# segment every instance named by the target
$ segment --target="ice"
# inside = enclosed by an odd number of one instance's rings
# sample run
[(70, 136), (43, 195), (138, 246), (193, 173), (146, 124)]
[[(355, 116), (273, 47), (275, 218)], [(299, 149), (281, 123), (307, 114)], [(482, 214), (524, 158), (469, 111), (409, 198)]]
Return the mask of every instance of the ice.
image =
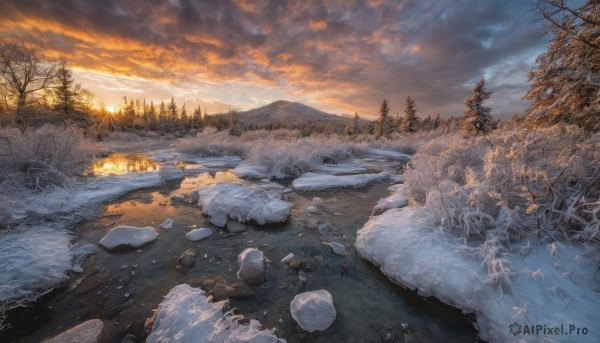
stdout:
[(199, 205), (202, 209), (203, 213), (208, 216), (211, 223), (216, 226), (221, 227), (225, 227), (228, 219), (232, 219), (242, 223), (253, 221), (260, 225), (271, 223), (283, 222), (289, 217), (293, 204), (282, 200), (282, 192), (278, 190), (267, 190), (239, 183), (225, 183), (201, 186), (198, 190), (199, 200)]
[(334, 175), (347, 174), (352, 174), (365, 173), (372, 169), (370, 163), (362, 159), (350, 159), (341, 161), (335, 164), (329, 164), (325, 163), (317, 164), (313, 166), (313, 171), (318, 173)]
[(388, 188), (393, 192), (389, 197), (383, 198), (379, 200), (375, 207), (376, 210), (386, 210), (394, 208), (399, 208), (404, 207), (408, 205), (408, 200), (406, 194), (407, 193), (406, 186), (403, 184), (399, 185), (395, 185)]
[(67, 281), (69, 277), (64, 273), (76, 267), (85, 254), (85, 250), (78, 254), (76, 260), (70, 248), (70, 233), (58, 225), (46, 224), (16, 230), (0, 231), (0, 327), (2, 327), (2, 315), (10, 309), (25, 305), (53, 288), (62, 284)]
[(160, 228), (167, 229), (171, 229), (173, 225), (173, 220), (171, 219), (166, 219), (164, 222), (159, 225)]
[(202, 157), (197, 155), (167, 151), (159, 151), (151, 154), (149, 157), (158, 162), (184, 162), (196, 164), (196, 168), (202, 165), (205, 169), (212, 170), (221, 170), (233, 168), (237, 166), (241, 162), (241, 158), (238, 156), (210, 157)]
[(239, 320), (244, 317), (238, 315), (234, 315), (230, 312), (223, 314), (223, 308), (228, 301), (210, 302), (211, 298), (206, 296), (200, 288), (194, 288), (184, 283), (171, 289), (155, 313), (151, 333), (145, 342), (150, 343), (166, 342), (189, 343), (203, 342), (212, 343), (238, 343), (245, 342), (268, 343), (284, 343), (285, 340), (277, 338), (271, 330), (262, 330), (259, 321), (251, 320), (246, 324), (240, 324)]
[(345, 246), (339, 243), (335, 242), (322, 242), (322, 244), (326, 245), (331, 247), (334, 253), (340, 255), (344, 256), (348, 254), (347, 253)]
[(246, 248), (238, 257), (238, 263), (239, 269), (237, 273), (238, 277), (244, 281), (247, 285), (259, 284), (263, 283), (265, 279), (266, 261), (263, 252), (254, 248)]
[[(434, 226), (434, 220), (424, 208), (390, 209), (381, 215), (371, 218), (357, 234), (356, 246), (360, 255), (377, 265), (390, 279), (411, 289), (417, 289), (422, 296), (434, 296), (446, 303), (476, 315), (480, 338), (492, 342), (539, 342), (545, 335), (512, 335), (508, 328), (514, 323), (520, 326), (535, 324), (551, 327), (563, 325), (566, 331), (571, 324), (589, 329), (587, 336), (565, 335), (554, 337), (562, 342), (600, 341), (600, 331), (596, 330), (600, 304), (600, 295), (597, 291), (599, 282), (597, 274), (598, 257), (581, 245), (555, 242), (548, 247), (546, 243), (532, 243), (528, 240), (513, 243), (513, 249), (496, 256), (493, 243), (487, 242), (479, 246), (468, 246), (454, 235)], [(521, 250), (529, 245), (523, 255)], [(556, 248), (555, 255), (549, 250)]]
[[(266, 167), (255, 164), (247, 163), (242, 163), (232, 170), (237, 177), (245, 179), (270, 179), (272, 175), (269, 174)], [(277, 178), (281, 179), (285, 177), (285, 175), (273, 175)]]
[(304, 174), (293, 181), (293, 188), (298, 191), (316, 191), (337, 188), (356, 188), (363, 187), (370, 183), (386, 180), (390, 176), (386, 173), (374, 173), (350, 175), (330, 175), (310, 172)]
[(411, 159), (411, 156), (406, 154), (394, 151), (385, 150), (372, 148), (368, 148), (364, 151), (369, 155), (383, 157), (391, 159), (400, 160), (406, 160)]
[(211, 236), (213, 232), (211, 229), (207, 228), (197, 228), (199, 229), (194, 229), (187, 233), (186, 234), (186, 238), (191, 241), (199, 241), (206, 238)]
[(299, 325), (303, 329), (309, 332), (320, 331), (326, 330), (335, 320), (337, 314), (332, 302), (332, 295), (327, 291), (323, 289), (321, 290), (306, 292), (296, 295), (290, 304), (290, 309), (292, 317)]
[(286, 264), (287, 264), (293, 260), (295, 256), (293, 253), (290, 253), (283, 258), (282, 258), (280, 262)]
[(158, 235), (154, 228), (149, 226), (140, 228), (131, 226), (118, 226), (111, 229), (98, 243), (108, 249), (112, 249), (120, 247), (139, 247), (157, 239)]

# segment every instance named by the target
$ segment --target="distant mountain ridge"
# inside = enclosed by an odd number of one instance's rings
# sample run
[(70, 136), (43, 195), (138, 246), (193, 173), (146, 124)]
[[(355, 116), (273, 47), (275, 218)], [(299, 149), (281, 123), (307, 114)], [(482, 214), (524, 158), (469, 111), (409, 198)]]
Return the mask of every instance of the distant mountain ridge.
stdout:
[(283, 126), (296, 126), (306, 124), (312, 124), (317, 123), (339, 125), (346, 125), (350, 122), (350, 118), (327, 113), (301, 103), (279, 100), (265, 106), (238, 113), (240, 123), (247, 126), (258, 125), (267, 125), (271, 124), (275, 125), (279, 124)]

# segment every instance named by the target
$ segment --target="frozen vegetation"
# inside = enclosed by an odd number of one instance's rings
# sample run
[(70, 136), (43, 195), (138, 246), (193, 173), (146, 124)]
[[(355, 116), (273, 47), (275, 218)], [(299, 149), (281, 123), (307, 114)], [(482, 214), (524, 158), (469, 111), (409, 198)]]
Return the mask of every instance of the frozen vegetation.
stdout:
[(216, 226), (225, 227), (229, 218), (242, 223), (251, 221), (263, 226), (268, 223), (273, 223), (284, 222), (289, 217), (293, 204), (282, 200), (282, 194), (281, 190), (267, 190), (239, 183), (227, 183), (202, 186), (198, 189), (199, 203), (203, 213), (208, 216), (211, 223)]
[[(594, 328), (600, 302), (598, 268), (600, 257), (598, 242), (600, 205), (598, 201), (600, 162), (599, 149), (600, 135), (586, 134), (573, 127), (556, 127), (531, 131), (497, 131), (487, 136), (468, 140), (450, 134), (423, 146), (412, 158), (411, 166), (406, 173), (406, 191), (396, 187), (393, 195), (406, 193), (414, 204), (411, 208), (393, 209), (373, 218), (357, 233), (356, 247), (361, 255), (380, 267), (389, 278), (426, 296), (434, 296), (451, 305), (476, 314), (480, 337), (491, 342), (513, 341), (515, 337), (507, 330), (513, 322), (521, 325), (546, 323), (550, 326), (575, 325), (579, 327)], [(590, 330), (585, 340), (600, 341), (600, 333)], [(561, 341), (581, 341), (581, 336), (561, 336)], [(519, 336), (525, 341), (538, 341), (540, 336)]]
[(157, 309), (151, 321), (152, 332), (145, 342), (151, 343), (156, 342), (170, 342), (189, 343), (196, 342), (219, 343), (249, 342), (264, 343), (282, 343), (286, 340), (277, 338), (271, 330), (262, 330), (259, 322), (251, 319), (246, 325), (239, 322), (243, 317), (229, 312), (223, 313), (223, 308), (228, 301), (211, 302), (211, 297), (207, 297), (202, 289), (192, 287), (186, 284), (182, 284), (171, 289)]

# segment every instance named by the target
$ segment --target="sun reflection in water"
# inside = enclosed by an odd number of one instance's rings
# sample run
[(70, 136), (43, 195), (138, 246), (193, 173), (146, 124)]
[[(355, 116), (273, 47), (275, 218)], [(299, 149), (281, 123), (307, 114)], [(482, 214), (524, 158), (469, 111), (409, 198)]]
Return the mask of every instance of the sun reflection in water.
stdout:
[(119, 175), (134, 172), (147, 172), (158, 171), (160, 167), (159, 163), (143, 155), (112, 155), (106, 158), (100, 159), (93, 162), (90, 169), (90, 172), (95, 175), (106, 175), (115, 174)]

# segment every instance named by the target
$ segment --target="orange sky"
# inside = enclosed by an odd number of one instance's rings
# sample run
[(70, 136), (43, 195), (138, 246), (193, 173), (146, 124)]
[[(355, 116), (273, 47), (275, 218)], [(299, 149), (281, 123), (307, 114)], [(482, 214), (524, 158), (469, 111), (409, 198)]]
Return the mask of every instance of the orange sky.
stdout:
[(531, 22), (531, 12), (525, 2), (485, 1), (468, 0), (460, 1), (305, 1), (243, 0), (205, 1), (171, 0), (133, 1), (3, 0), (0, 4), (0, 38), (21, 41), (42, 48), (49, 57), (65, 56), (74, 68), (77, 81), (93, 92), (108, 105), (119, 105), (124, 97), (161, 101), (174, 96), (177, 102), (189, 108), (199, 105), (210, 113), (236, 108), (244, 110), (267, 104), (279, 99), (302, 102), (333, 113), (375, 115), (383, 97), (390, 99), (391, 113), (402, 112), (404, 99), (409, 95), (415, 98), (420, 115), (435, 114), (460, 114), (472, 85), (484, 75), (493, 94), (489, 105), (495, 115), (508, 115), (527, 106), (521, 99), (527, 89), (526, 70), (546, 45), (538, 26)]

